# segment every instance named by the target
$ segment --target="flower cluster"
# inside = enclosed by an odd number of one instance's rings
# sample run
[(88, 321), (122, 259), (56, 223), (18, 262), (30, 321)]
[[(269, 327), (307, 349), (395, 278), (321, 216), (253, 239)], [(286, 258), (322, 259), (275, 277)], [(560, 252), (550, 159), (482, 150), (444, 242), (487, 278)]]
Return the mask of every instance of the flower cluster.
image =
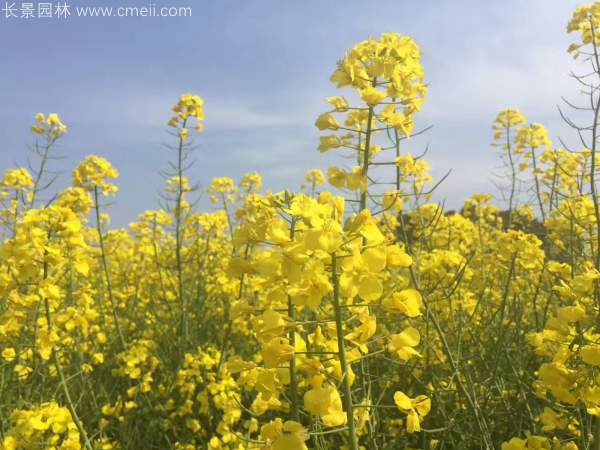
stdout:
[(191, 125), (195, 122), (194, 128), (197, 132), (201, 132), (204, 127), (203, 122), (205, 117), (204, 112), (204, 100), (199, 96), (188, 93), (181, 95), (179, 101), (172, 107), (172, 111), (175, 113), (168, 122), (168, 125), (178, 129), (180, 138), (183, 142), (187, 139), (189, 131), (188, 130)]
[(36, 123), (30, 128), (32, 132), (38, 135), (46, 135), (50, 139), (55, 140), (67, 132), (67, 128), (61, 121), (59, 117), (56, 113), (50, 113), (47, 117), (42, 113), (37, 113), (35, 118)]
[(87, 191), (95, 191), (99, 189), (103, 195), (108, 195), (118, 192), (117, 186), (107, 181), (118, 177), (119, 173), (112, 165), (109, 161), (99, 156), (93, 155), (89, 155), (82, 161), (72, 173), (73, 183), (73, 187), (79, 187)]

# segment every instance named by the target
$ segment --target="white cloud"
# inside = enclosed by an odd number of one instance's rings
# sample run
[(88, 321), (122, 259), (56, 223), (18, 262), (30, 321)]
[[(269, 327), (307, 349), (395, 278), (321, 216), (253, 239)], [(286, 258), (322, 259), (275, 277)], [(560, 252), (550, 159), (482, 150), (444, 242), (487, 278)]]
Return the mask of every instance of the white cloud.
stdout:
[(488, 59), (472, 58), (457, 62), (452, 68), (442, 68), (440, 72), (452, 74), (445, 77), (435, 75), (429, 94), (429, 99), (424, 108), (424, 116), (431, 120), (439, 121), (448, 120), (464, 122), (481, 119), (491, 121), (496, 112), (509, 106), (520, 108), (526, 115), (545, 116), (556, 112), (555, 105), (560, 102), (560, 96), (572, 92), (575, 85), (568, 75), (571, 67), (559, 56), (564, 49), (555, 47), (539, 47), (531, 50), (531, 55), (526, 64), (518, 65), (514, 63), (496, 61), (492, 58)]
[(206, 126), (234, 129), (245, 128), (254, 128), (292, 126), (304, 126), (307, 118), (299, 111), (295, 109), (284, 113), (278, 114), (265, 108), (255, 106), (252, 101), (234, 101), (220, 100), (206, 106), (207, 119), (206, 120)]

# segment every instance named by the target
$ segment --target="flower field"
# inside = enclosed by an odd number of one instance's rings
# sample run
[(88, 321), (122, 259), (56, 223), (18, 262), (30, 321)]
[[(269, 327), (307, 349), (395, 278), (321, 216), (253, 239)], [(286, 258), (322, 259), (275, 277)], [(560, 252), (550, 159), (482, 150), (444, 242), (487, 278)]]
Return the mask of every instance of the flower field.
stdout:
[[(90, 155), (70, 167), (71, 186), (56, 193), (52, 177), (56, 146), (69, 130), (57, 114), (38, 113), (32, 121), (30, 167), (3, 167), (0, 183), (0, 450), (223, 449), (303, 450), (310, 449), (384, 450), (403, 449), (600, 450), (600, 198), (597, 190), (600, 113), (600, 2), (576, 9), (566, 28), (576, 42), (567, 49), (584, 69), (576, 78), (582, 94), (560, 112), (582, 144), (575, 150), (551, 141), (544, 125), (527, 121), (526, 112), (508, 107), (492, 119), (490, 138), (506, 170), (502, 202), (480, 192), (465, 200), (461, 211), (446, 211), (431, 196), (443, 180), (433, 180), (424, 155), (415, 153), (410, 138), (420, 133), (413, 121), (425, 105), (427, 84), (418, 44), (410, 37), (390, 32), (358, 43), (333, 64), (331, 93), (314, 123), (321, 135), (314, 167), (319, 167), (319, 152), (339, 153), (341, 165), (307, 171), (303, 186), (273, 193), (256, 172), (237, 180), (221, 177), (199, 181), (189, 165), (210, 109), (197, 94), (184, 94), (175, 101), (169, 122), (171, 159), (160, 200), (161, 208), (143, 212), (126, 228), (110, 227), (110, 204), (118, 193), (118, 169), (102, 156)], [(203, 213), (197, 205), (196, 183), (203, 183), (214, 207)]]

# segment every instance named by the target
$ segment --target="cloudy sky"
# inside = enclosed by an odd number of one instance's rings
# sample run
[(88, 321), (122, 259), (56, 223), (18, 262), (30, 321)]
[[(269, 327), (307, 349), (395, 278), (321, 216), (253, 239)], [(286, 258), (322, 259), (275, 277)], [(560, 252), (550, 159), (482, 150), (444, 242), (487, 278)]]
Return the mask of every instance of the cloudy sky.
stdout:
[[(556, 107), (562, 97), (577, 98), (577, 86), (568, 73), (582, 67), (564, 51), (575, 38), (566, 34), (566, 24), (577, 2), (570, 0), (420, 0), (382, 0), (375, 2), (351, 0), (156, 0), (156, 6), (191, 6), (192, 17), (160, 18), (45, 18), (21, 19), (0, 17), (1, 66), (0, 71), (0, 171), (25, 160), (33, 114), (37, 112), (58, 112), (70, 129), (59, 150), (66, 158), (53, 166), (64, 171), (63, 180), (67, 183), (71, 169), (85, 154), (94, 153), (108, 158), (121, 172), (119, 196), (112, 208), (113, 224), (124, 225), (141, 211), (154, 207), (161, 184), (159, 173), (170, 156), (163, 146), (170, 138), (165, 129), (171, 106), (182, 92), (193, 92), (205, 98), (206, 130), (197, 141), (196, 164), (190, 176), (205, 187), (213, 176), (240, 177), (245, 171), (260, 171), (270, 188), (298, 187), (307, 168), (326, 168), (336, 157), (317, 153), (319, 132), (313, 125), (316, 116), (326, 108), (324, 97), (341, 93), (328, 80), (343, 52), (360, 40), (389, 31), (412, 35), (422, 49), (429, 91), (424, 108), (417, 118), (417, 126), (434, 126), (426, 135), (406, 144), (416, 153), (430, 145), (428, 159), (438, 177), (450, 168), (454, 170), (436, 194), (454, 208), (473, 192), (494, 192), (492, 172), (499, 166), (495, 149), (491, 147), (491, 122), (498, 111), (509, 106), (520, 108), (529, 121), (546, 123), (554, 141), (575, 142), (575, 136), (561, 123)], [(146, 6), (145, 0), (71, 0), (70, 7), (97, 5)]]

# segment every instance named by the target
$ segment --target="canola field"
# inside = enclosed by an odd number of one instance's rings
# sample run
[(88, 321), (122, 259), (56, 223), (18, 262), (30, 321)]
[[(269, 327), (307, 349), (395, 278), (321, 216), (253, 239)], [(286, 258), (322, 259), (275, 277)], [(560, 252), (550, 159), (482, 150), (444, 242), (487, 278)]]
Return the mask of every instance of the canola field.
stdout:
[[(491, 140), (506, 169), (505, 202), (494, 201), (492, 194), (474, 193), (459, 211), (447, 211), (431, 197), (442, 180), (432, 180), (426, 160), (410, 147), (415, 118), (426, 105), (427, 84), (418, 44), (410, 37), (390, 32), (358, 43), (332, 64), (331, 92), (314, 124), (322, 133), (314, 165), (319, 168), (319, 151), (340, 154), (340, 165), (307, 171), (304, 186), (273, 193), (256, 172), (237, 180), (221, 177), (199, 181), (189, 167), (194, 143), (201, 140), (206, 107), (200, 95), (184, 94), (176, 100), (166, 128), (171, 130), (172, 159), (162, 194), (162, 208), (143, 212), (126, 228), (111, 228), (108, 205), (118, 193), (118, 171), (107, 159), (93, 154), (71, 165), (71, 186), (55, 193), (51, 175), (56, 145), (69, 130), (56, 113), (37, 113), (32, 121), (32, 168), (3, 166), (0, 187), (0, 450), (232, 449), (293, 450), (319, 449), (372, 450), (403, 449), (600, 450), (600, 198), (597, 190), (600, 113), (600, 3), (576, 8), (567, 28), (575, 43), (567, 49), (586, 69), (576, 77), (581, 93), (576, 103), (577, 123), (563, 113), (582, 146), (572, 150), (550, 140), (544, 125), (527, 121), (526, 112), (508, 107), (492, 119)], [(196, 204), (196, 182), (203, 183), (214, 208), (204, 213)]]

